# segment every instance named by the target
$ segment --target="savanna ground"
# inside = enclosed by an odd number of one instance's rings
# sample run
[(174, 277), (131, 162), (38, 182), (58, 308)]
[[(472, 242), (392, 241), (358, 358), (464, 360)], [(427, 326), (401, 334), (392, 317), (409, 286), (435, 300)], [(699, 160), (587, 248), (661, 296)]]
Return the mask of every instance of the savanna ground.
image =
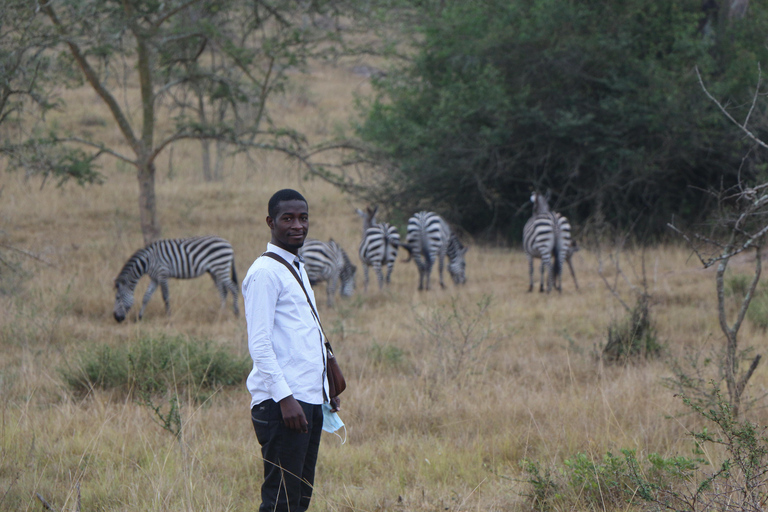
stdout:
[[(467, 255), (467, 285), (440, 290), (433, 272), (433, 291), (418, 293), (416, 266), (397, 262), (390, 287), (379, 292), (374, 280), (364, 294), (357, 249), (362, 225), (353, 208), (365, 206), (318, 180), (303, 181), (296, 165), (268, 153), (228, 161), (222, 183), (203, 183), (197, 144), (176, 147), (172, 169), (158, 168), (158, 205), (165, 238), (215, 233), (233, 242), (240, 279), (270, 238), (265, 222), (267, 199), (280, 187), (298, 188), (310, 200), (310, 237), (338, 240), (358, 266), (357, 292), (332, 310), (325, 307), (325, 286), (316, 287), (322, 316), (348, 380), (341, 415), (349, 430), (346, 445), (330, 434), (323, 437), (312, 510), (319, 511), (428, 510), (530, 510), (520, 462), (526, 458), (550, 465), (582, 452), (598, 461), (608, 451), (636, 449), (638, 454), (691, 455), (694, 445), (687, 432), (701, 423), (664, 384), (672, 361), (722, 345), (717, 321), (714, 273), (703, 270), (684, 247), (665, 246), (647, 250), (645, 259), (658, 337), (666, 346), (661, 358), (628, 365), (605, 364), (595, 357), (606, 338), (608, 325), (626, 314), (599, 277), (597, 252), (587, 247), (573, 257), (581, 289), (565, 274), (563, 294), (527, 294), (527, 263), (521, 250), (473, 245)], [(184, 402), (181, 413), (184, 423), (180, 441), (158, 425), (151, 410), (122, 395), (94, 389), (85, 399), (72, 395), (59, 370), (75, 364), (77, 354), (104, 344), (117, 346), (164, 335), (210, 340), (239, 355), (247, 355), (245, 319), (220, 310), (218, 297), (209, 278), (171, 282), (172, 316), (167, 318), (158, 292), (140, 321), (114, 322), (112, 283), (125, 260), (142, 245), (134, 172), (106, 161), (106, 184), (81, 188), (70, 184), (61, 188), (16, 174), (0, 174), (0, 222), (3, 258), (21, 265), (21, 272), (2, 268), (0, 299), (0, 510), (42, 510), (37, 492), (59, 511), (85, 510), (240, 511), (256, 509), (262, 466), (248, 411), (250, 397), (244, 385), (220, 390), (204, 403)], [(352, 92), (367, 92), (367, 81), (343, 68), (323, 67), (302, 79), (272, 106), (272, 114), (319, 138), (352, 115)], [(69, 111), (59, 122), (91, 124), (118, 135), (93, 93), (85, 89), (67, 92)], [(624, 251), (621, 264), (630, 282), (639, 285), (640, 252)], [(764, 332), (748, 322), (740, 336), (743, 344), (764, 348)], [(759, 394), (768, 384), (764, 365), (750, 381), (751, 394)], [(746, 416), (763, 424), (768, 420), (764, 409), (752, 408)], [(456, 326), (476, 323), (475, 330), (463, 338), (456, 334)], [(619, 279), (621, 294), (631, 300), (628, 283)], [(136, 293), (138, 303), (147, 283), (144, 278)], [(731, 273), (750, 266), (734, 263)]]

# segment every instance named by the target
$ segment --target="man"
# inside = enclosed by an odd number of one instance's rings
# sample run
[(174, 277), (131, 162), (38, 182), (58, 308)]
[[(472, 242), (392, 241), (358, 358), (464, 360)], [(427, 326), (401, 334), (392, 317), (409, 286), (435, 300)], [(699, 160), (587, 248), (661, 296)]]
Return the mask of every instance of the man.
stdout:
[[(321, 330), (301, 286), (291, 271), (281, 262), (263, 255), (253, 263), (243, 281), (242, 288), (245, 304), (249, 348), (254, 364), (246, 384), (252, 396), (251, 405), (252, 422), (261, 447), (264, 464), (264, 481), (262, 485), (260, 512), (275, 511), (294, 512), (307, 510), (310, 502), (323, 421), (322, 404), (327, 401), (326, 354)], [(285, 189), (275, 193), (269, 201), (266, 221), (271, 231), (271, 241), (267, 246), (267, 252), (273, 253), (296, 269), (313, 304), (315, 300), (307, 275), (298, 253), (307, 236), (309, 223), (308, 204), (302, 195), (295, 190)], [(332, 410), (338, 410), (339, 403), (336, 397), (331, 403)]]

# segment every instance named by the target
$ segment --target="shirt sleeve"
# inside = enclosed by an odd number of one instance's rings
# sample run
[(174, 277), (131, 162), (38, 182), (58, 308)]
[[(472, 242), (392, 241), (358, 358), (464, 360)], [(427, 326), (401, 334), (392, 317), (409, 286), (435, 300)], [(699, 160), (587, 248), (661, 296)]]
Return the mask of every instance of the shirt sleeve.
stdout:
[(247, 325), (249, 351), (257, 371), (263, 379), (272, 399), (277, 402), (292, 394), (277, 360), (272, 343), (272, 338), (275, 316), (275, 311), (282, 284), (272, 273), (265, 269), (257, 269), (250, 277), (244, 288), (245, 313)]

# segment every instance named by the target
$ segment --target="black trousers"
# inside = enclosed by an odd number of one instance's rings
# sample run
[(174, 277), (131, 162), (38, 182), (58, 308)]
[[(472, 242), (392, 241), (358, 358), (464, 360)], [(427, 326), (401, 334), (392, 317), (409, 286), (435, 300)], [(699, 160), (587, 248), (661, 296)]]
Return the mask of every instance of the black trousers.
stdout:
[(261, 488), (262, 502), (258, 512), (304, 512), (309, 507), (313, 486), (315, 469), (319, 448), (323, 422), (322, 406), (299, 402), (308, 421), (308, 433), (302, 433), (288, 428), (284, 425), (279, 404), (270, 399), (252, 407), (252, 420), (258, 441), (261, 445), (264, 465), (264, 481)]

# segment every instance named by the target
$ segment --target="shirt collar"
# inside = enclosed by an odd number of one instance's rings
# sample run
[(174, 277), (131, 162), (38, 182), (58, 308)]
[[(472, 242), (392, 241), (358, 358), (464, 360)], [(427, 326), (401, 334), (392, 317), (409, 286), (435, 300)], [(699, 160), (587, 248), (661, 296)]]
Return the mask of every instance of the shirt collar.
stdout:
[(268, 243), (267, 248), (267, 252), (272, 252), (276, 254), (289, 263), (293, 263), (297, 261), (304, 263), (304, 259), (300, 255), (296, 255), (271, 243)]

